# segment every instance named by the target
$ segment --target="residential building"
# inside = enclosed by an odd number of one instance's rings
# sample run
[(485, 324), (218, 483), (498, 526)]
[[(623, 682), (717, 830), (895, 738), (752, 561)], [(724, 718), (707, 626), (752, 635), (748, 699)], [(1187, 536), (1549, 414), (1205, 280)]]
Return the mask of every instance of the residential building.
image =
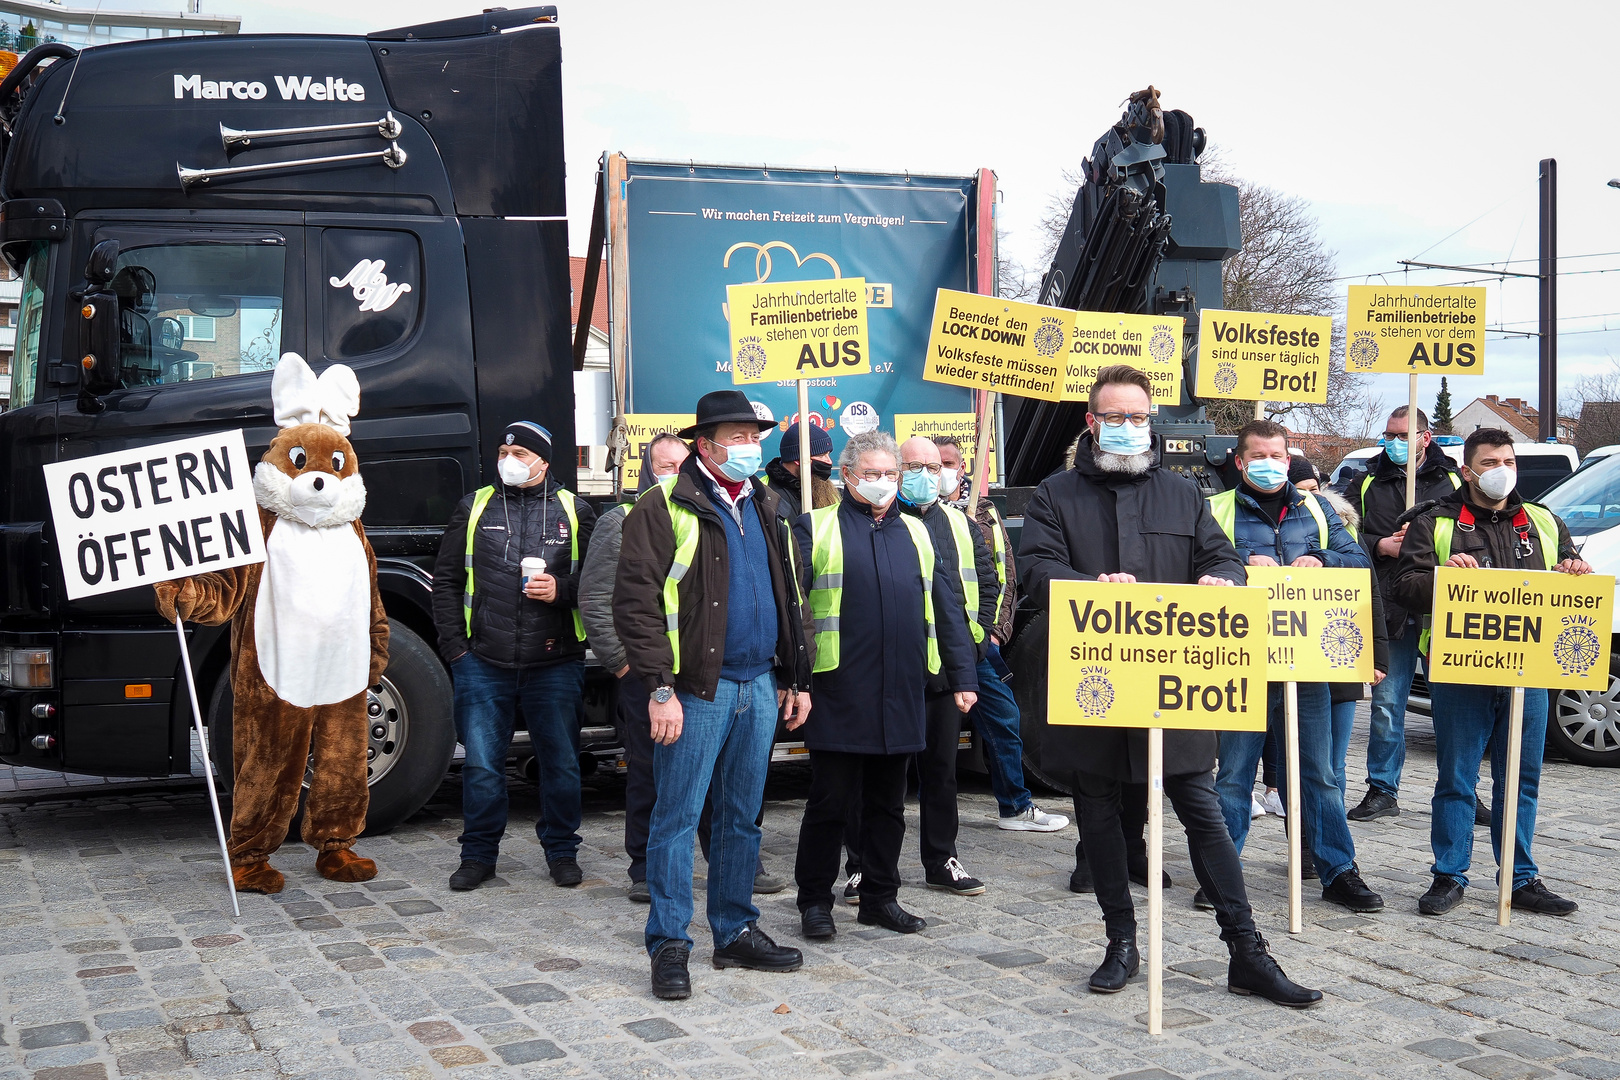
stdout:
[[(1454, 434), (1465, 437), (1482, 427), (1496, 427), (1507, 431), (1516, 442), (1539, 442), (1539, 411), (1521, 398), (1502, 398), (1493, 393), (1476, 399), (1454, 414), (1452, 426)], [(1557, 426), (1559, 442), (1574, 444), (1579, 421), (1575, 418), (1559, 416)]]
[[(575, 435), (578, 457), (577, 489), (583, 494), (612, 494), (614, 473), (608, 468), (606, 440), (612, 428), (613, 398), (609, 368), (607, 283), (604, 274), (600, 277), (589, 320), (588, 337), (583, 370), (574, 372), (575, 408)], [(572, 325), (577, 327), (586, 258), (570, 257)]]

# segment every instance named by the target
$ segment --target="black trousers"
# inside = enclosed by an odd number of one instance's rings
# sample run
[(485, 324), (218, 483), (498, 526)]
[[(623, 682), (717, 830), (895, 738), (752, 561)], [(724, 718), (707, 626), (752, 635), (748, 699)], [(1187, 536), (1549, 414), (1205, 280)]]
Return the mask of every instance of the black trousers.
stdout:
[[(626, 854), (630, 861), (628, 875), (633, 882), (646, 881), (646, 854), (650, 828), (650, 819), (656, 795), (652, 764), (653, 742), (650, 734), (649, 695), (642, 682), (627, 673), (619, 682), (616, 720), (626, 759), (625, 820), (624, 842)], [(712, 813), (712, 799), (706, 799), (697, 830), (703, 857), (708, 860)], [(763, 802), (755, 824), (763, 825)], [(763, 873), (762, 856), (756, 867), (756, 874)]]
[(904, 804), (909, 755), (869, 755), (810, 750), (812, 777), (799, 839), (795, 875), (798, 886), (798, 907), (802, 911), (814, 906), (830, 906), (834, 903), (833, 888), (838, 876), (840, 852), (851, 813), (858, 807), (860, 818), (858, 845), (863, 859), (859, 891), (862, 903), (885, 903), (896, 899), (900, 882), (898, 865), (904, 834)]
[[(914, 757), (918, 778), (921, 860), (926, 871), (940, 870), (949, 859), (957, 857), (956, 841), (959, 829), (957, 762), (963, 715), (956, 707), (953, 692), (928, 695), (925, 702), (927, 727), (925, 749)], [(859, 838), (861, 819), (857, 806), (846, 829), (845, 844), (847, 850), (846, 871), (850, 876), (861, 871), (862, 855)]]
[[(1215, 909), (1223, 940), (1229, 941), (1253, 934), (1254, 926), (1238, 856), (1226, 828), (1211, 772), (1164, 777), (1164, 790), (1185, 830), (1194, 873)], [(1084, 772), (1078, 774), (1078, 793), (1083, 806), (1082, 825), (1085, 853), (1109, 939), (1136, 938), (1136, 924), (1128, 877), (1126, 846), (1120, 823), (1123, 784), (1112, 778)]]
[[(1147, 784), (1121, 782), (1121, 801), (1119, 817), (1129, 864), (1146, 867)], [(1076, 867), (1085, 862), (1085, 837), (1082, 799), (1077, 786), (1074, 796), (1075, 819), (1079, 835), (1075, 849)]]

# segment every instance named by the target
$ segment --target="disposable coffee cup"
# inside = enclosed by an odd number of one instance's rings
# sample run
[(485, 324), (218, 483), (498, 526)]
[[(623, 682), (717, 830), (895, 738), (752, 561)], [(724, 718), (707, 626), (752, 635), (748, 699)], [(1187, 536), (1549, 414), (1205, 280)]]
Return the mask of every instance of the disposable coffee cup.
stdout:
[(529, 557), (521, 560), (521, 568), (522, 588), (526, 589), (530, 580), (542, 576), (546, 573), (546, 563), (544, 559), (536, 557)]

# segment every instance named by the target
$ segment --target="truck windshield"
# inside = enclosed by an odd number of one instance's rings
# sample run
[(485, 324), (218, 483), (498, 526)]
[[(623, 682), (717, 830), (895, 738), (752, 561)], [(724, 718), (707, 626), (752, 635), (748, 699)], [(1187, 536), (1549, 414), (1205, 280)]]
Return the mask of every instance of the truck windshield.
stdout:
[(127, 387), (162, 385), (271, 370), (281, 353), (285, 246), (262, 242), (219, 242), (145, 246), (121, 252), (112, 284), (120, 303), (123, 384)]
[(11, 406), (17, 409), (31, 404), (36, 390), (45, 296), (44, 289), (50, 254), (49, 244), (41, 241), (31, 245), (22, 268), (15, 345), (12, 367)]
[[(1564, 521), (1573, 537), (1584, 536), (1620, 525), (1620, 455), (1614, 455), (1572, 476), (1546, 491), (1541, 501)], [(1517, 459), (1522, 476), (1525, 463), (1537, 459), (1526, 457)]]

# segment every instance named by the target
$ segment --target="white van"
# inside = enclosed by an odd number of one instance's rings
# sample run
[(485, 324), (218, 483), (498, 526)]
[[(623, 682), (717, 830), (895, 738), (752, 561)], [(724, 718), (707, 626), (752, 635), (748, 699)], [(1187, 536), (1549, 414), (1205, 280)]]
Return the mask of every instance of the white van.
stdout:
[[(1578, 460), (1574, 447), (1567, 444), (1522, 442), (1514, 444), (1519, 478), (1517, 488), (1522, 497), (1536, 499), (1549, 488), (1576, 471)], [(1371, 459), (1381, 452), (1382, 446), (1360, 448), (1348, 454), (1334, 471), (1331, 483), (1338, 484), (1351, 472), (1365, 472)], [(1443, 436), (1442, 449), (1459, 468), (1462, 464), (1463, 439), (1455, 436)]]

